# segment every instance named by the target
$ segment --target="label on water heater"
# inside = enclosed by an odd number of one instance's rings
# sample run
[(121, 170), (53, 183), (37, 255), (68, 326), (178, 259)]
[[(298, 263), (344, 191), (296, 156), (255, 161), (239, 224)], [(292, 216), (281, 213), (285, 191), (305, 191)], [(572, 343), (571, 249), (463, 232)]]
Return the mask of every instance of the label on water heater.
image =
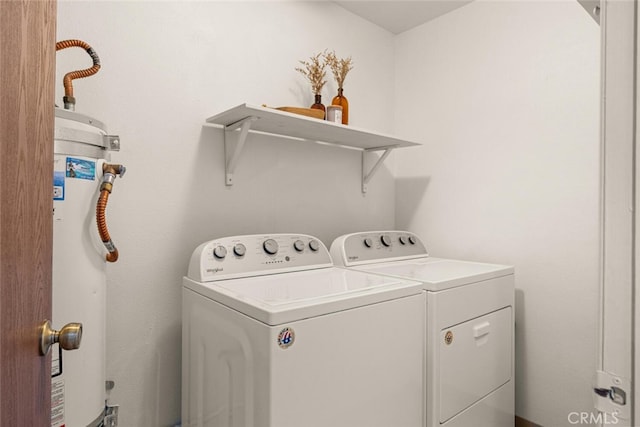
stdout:
[(64, 427), (64, 380), (62, 379), (52, 380), (51, 388), (52, 390), (51, 397), (51, 427)]
[(54, 171), (53, 182), (53, 200), (64, 200), (65, 196), (65, 172), (61, 171)]
[(52, 359), (51, 374), (52, 378), (58, 376), (62, 374), (62, 351), (60, 346), (56, 343), (56, 344), (52, 345), (51, 349), (52, 355)]
[(83, 179), (90, 180), (95, 180), (96, 162), (87, 160), (70, 157), (66, 157), (66, 177), (71, 178)]

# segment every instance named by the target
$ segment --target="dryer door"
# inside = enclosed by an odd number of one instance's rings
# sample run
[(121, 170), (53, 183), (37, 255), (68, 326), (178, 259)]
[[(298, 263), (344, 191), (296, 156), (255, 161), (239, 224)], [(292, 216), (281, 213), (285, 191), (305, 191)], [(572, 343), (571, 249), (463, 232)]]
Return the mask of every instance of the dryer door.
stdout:
[(440, 334), (439, 356), (440, 360), (440, 422), (443, 423), (499, 388), (510, 380), (512, 375), (512, 356), (513, 322), (511, 306), (442, 330)]

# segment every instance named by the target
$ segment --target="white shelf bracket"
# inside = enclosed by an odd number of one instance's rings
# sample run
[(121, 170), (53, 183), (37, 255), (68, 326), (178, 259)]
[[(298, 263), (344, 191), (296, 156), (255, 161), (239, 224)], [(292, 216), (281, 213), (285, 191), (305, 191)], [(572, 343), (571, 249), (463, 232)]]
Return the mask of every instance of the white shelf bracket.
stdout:
[[(259, 118), (251, 115), (235, 123), (225, 126), (224, 140), (225, 154), (225, 184), (229, 186), (233, 185), (233, 175), (243, 148), (249, 131), (253, 122)], [(239, 133), (235, 130), (240, 128)]]
[(375, 162), (375, 163), (367, 173), (366, 166), (370, 163), (369, 159), (378, 157), (372, 152), (376, 151), (380, 151), (380, 149), (362, 150), (362, 188), (361, 190), (363, 194), (367, 192), (367, 186), (369, 182), (382, 164), (391, 152), (394, 147), (385, 148), (383, 153)]

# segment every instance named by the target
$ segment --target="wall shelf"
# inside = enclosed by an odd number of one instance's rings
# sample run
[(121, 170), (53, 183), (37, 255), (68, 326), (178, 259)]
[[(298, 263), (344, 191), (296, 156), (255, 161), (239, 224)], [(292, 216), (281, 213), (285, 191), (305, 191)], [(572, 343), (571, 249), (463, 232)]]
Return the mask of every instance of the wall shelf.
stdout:
[[(225, 132), (224, 136), (225, 150), (225, 185), (233, 185), (233, 175), (249, 132), (273, 135), (358, 150), (362, 152), (362, 193), (366, 192), (368, 183), (392, 150), (398, 148), (420, 145), (419, 143), (404, 140), (391, 136), (317, 119), (265, 107), (242, 104), (206, 119), (206, 124), (222, 126)], [(382, 151), (381, 157), (373, 153), (377, 151)], [(373, 166), (367, 169), (366, 166), (372, 162)]]

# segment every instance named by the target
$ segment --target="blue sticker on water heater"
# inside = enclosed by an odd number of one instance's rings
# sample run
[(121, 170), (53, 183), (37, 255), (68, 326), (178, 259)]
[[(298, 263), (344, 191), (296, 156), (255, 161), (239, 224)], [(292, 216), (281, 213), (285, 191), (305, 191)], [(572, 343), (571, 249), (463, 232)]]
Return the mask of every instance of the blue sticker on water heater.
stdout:
[(61, 171), (54, 171), (53, 182), (53, 200), (65, 200), (65, 172)]
[(66, 157), (66, 177), (71, 178), (75, 178), (89, 180), (94, 180), (95, 178), (96, 163), (93, 161), (69, 157)]

